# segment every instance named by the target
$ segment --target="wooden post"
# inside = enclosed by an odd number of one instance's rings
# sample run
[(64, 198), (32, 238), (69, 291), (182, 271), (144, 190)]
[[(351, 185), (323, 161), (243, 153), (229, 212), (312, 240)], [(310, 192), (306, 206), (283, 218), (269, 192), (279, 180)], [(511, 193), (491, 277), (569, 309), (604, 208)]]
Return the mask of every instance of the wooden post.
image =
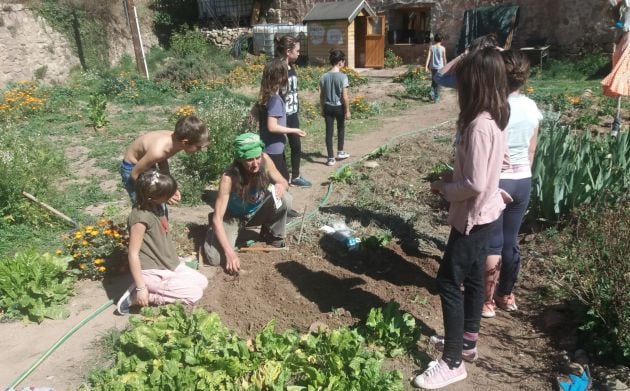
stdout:
[(148, 71), (141, 38), (136, 8), (134, 4), (134, 0), (125, 0), (125, 8), (131, 33), (137, 67), (138, 71), (148, 79), (149, 79)]

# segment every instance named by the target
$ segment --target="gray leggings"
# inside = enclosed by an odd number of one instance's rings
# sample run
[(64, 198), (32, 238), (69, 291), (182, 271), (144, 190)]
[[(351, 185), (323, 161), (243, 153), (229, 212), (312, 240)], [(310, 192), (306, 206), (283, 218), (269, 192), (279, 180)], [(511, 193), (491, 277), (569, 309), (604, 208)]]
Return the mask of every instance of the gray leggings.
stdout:
[[(286, 191), (282, 198), (282, 206), (276, 210), (272, 196), (266, 198), (262, 205), (253, 215), (244, 217), (237, 216), (233, 216), (226, 214), (223, 219), (223, 225), (229, 244), (234, 248), (239, 234), (247, 227), (252, 226), (263, 226), (267, 228), (273, 237), (280, 238), (284, 238), (285, 234), (287, 211), (291, 208), (292, 202), (292, 196)], [(206, 239), (203, 246), (203, 251), (206, 261), (213, 266), (224, 265), (226, 261), (224, 252), (215, 235), (211, 226), (210, 226), (207, 232)], [(211, 223), (212, 213), (209, 217)]]

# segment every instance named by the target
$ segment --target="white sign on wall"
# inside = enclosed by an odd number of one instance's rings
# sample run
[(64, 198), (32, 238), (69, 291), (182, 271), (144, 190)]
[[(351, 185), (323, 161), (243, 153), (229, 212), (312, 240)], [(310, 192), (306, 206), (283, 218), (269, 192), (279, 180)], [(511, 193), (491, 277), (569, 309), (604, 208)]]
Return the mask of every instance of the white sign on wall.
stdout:
[(324, 39), (325, 31), (324, 27), (318, 24), (310, 24), (308, 27), (308, 35), (313, 45), (318, 45), (322, 44)]
[(340, 29), (336, 28), (330, 28), (326, 33), (326, 39), (328, 44), (333, 45), (339, 45), (343, 44), (343, 35)]

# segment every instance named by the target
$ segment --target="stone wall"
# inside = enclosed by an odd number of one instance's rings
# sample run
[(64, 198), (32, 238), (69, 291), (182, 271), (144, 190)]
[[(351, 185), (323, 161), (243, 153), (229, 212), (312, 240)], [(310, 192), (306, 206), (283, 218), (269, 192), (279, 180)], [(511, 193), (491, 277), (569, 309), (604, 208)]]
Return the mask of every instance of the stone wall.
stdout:
[(73, 66), (78, 65), (79, 61), (65, 37), (51, 28), (43, 19), (35, 16), (28, 8), (20, 4), (0, 4), (0, 87), (9, 82), (35, 79), (36, 74), (45, 81), (52, 82), (64, 81)]
[(246, 33), (251, 33), (251, 28), (230, 28), (224, 27), (223, 29), (207, 30), (202, 29), (201, 31), (209, 42), (214, 45), (220, 47), (231, 47), (238, 37)]

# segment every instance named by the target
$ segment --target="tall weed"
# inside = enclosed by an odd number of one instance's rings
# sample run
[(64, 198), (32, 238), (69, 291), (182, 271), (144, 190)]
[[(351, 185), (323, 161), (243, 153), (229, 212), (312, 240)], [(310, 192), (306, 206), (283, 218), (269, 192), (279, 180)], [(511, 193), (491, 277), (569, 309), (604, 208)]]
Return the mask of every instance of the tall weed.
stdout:
[(18, 131), (16, 126), (6, 125), (0, 129), (0, 226), (24, 223), (37, 227), (50, 223), (50, 214), (39, 207), (35, 206), (22, 195), (23, 190), (38, 196), (44, 196), (54, 194), (53, 184), (57, 178), (64, 174), (66, 167), (62, 154), (55, 150), (48, 144), (41, 142), (37, 134), (30, 134)]
[[(599, 134), (594, 136), (589, 132), (577, 132), (559, 121), (557, 116), (542, 122), (534, 165), (533, 178), (532, 209), (535, 217), (554, 220), (583, 204), (600, 204), (613, 203), (630, 189), (630, 133), (624, 132), (617, 137), (612, 137), (607, 134)], [(549, 112), (547, 117), (554, 116)]]

